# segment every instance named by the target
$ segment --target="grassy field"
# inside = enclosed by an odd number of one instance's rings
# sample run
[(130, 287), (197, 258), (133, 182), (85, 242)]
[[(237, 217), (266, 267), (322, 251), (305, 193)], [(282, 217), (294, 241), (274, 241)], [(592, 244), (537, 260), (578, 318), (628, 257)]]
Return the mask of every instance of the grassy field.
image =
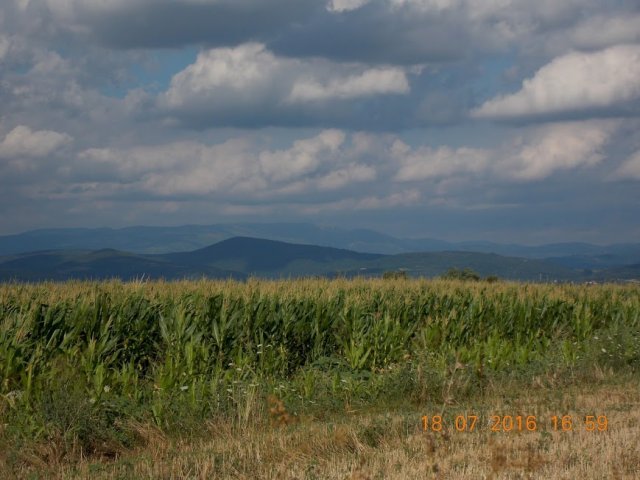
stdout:
[(640, 468), (640, 290), (637, 286), (584, 286), (412, 280), (320, 280), (224, 282), (0, 284), (0, 478), (275, 478), (341, 479), (412, 478), (635, 478)]

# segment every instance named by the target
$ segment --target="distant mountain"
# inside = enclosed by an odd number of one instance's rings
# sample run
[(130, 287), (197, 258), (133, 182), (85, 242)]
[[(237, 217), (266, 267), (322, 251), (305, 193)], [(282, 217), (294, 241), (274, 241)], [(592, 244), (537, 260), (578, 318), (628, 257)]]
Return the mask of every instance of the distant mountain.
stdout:
[(464, 252), (429, 252), (423, 253), (400, 254), (380, 259), (371, 264), (377, 266), (379, 271), (396, 270), (405, 270), (410, 276), (419, 276), (432, 277), (441, 275), (451, 268), (463, 269), (470, 268), (484, 277), (494, 275), (504, 279), (536, 281), (577, 281), (582, 276), (580, 272), (542, 260), (503, 256), (490, 253)]
[(558, 257), (545, 258), (545, 260), (555, 264), (574, 269), (583, 269), (594, 270), (609, 269), (619, 267), (623, 267), (630, 264), (640, 263), (640, 252), (631, 251), (627, 253), (583, 255), (573, 255)]
[(103, 249), (94, 251), (72, 250), (41, 251), (0, 257), (0, 281), (16, 280), (29, 281), (78, 279), (98, 279), (119, 278), (125, 280), (144, 278), (158, 278), (173, 279), (206, 277), (243, 279), (250, 275), (273, 277), (328, 275), (383, 257), (379, 254), (370, 254), (335, 248), (295, 244), (245, 237), (234, 237), (202, 249), (186, 252), (149, 255), (129, 253), (110, 249)]
[(214, 278), (232, 278), (240, 280), (253, 276), (268, 278), (314, 276), (379, 276), (388, 271), (406, 271), (409, 276), (438, 277), (451, 268), (470, 268), (483, 276), (495, 275), (506, 279), (536, 281), (554, 281), (610, 280), (640, 278), (640, 264), (586, 272), (566, 267), (543, 260), (503, 256), (495, 254), (471, 252), (429, 252), (389, 255), (362, 253), (344, 249), (282, 242), (248, 237), (234, 237), (204, 248), (186, 252), (145, 255), (106, 249), (92, 251), (78, 250), (44, 251), (0, 257), (0, 281), (18, 280), (27, 281), (119, 278), (125, 280), (145, 278), (153, 279)]
[(400, 253), (440, 251), (472, 251), (535, 258), (606, 255), (640, 255), (640, 244), (626, 244), (603, 246), (580, 243), (560, 243), (536, 246), (528, 246), (487, 242), (462, 242), (456, 243), (427, 238), (419, 239), (403, 239), (365, 229), (345, 229), (302, 223), (237, 223), (239, 224), (191, 225), (172, 227), (159, 227), (141, 226), (118, 229), (102, 228), (91, 229), (73, 228), (37, 230), (14, 235), (0, 236), (0, 256), (42, 250), (71, 249), (93, 250), (107, 248), (138, 253), (165, 253), (198, 249), (235, 236), (255, 237), (292, 243), (311, 244), (364, 252), (388, 254)]
[(31, 231), (14, 235), (0, 236), (0, 255), (8, 255), (33, 251), (48, 250), (62, 250), (71, 249), (94, 250), (109, 248), (137, 253), (163, 253), (196, 249), (216, 242), (232, 236), (223, 227), (213, 225), (211, 226), (149, 227), (148, 226), (130, 227), (120, 229), (102, 228), (69, 228), (38, 230)]
[(246, 276), (240, 272), (229, 271), (207, 266), (183, 265), (167, 262), (163, 260), (109, 249), (94, 251), (46, 251), (23, 254), (7, 257), (0, 257), (0, 281), (44, 281), (51, 280), (60, 281), (74, 279), (87, 279), (100, 280), (117, 278), (125, 281), (146, 278), (163, 278), (167, 280), (189, 278), (231, 278), (242, 280)]
[(246, 237), (235, 237), (196, 251), (160, 255), (159, 257), (177, 264), (193, 266), (203, 265), (243, 272), (247, 274), (261, 274), (280, 275), (288, 273), (295, 274), (317, 274), (333, 271), (341, 265), (346, 265), (355, 262), (366, 262), (384, 257), (383, 255), (362, 253), (341, 249), (311, 245), (294, 244), (269, 240)]
[(592, 278), (597, 281), (626, 280), (634, 280), (640, 282), (640, 263), (637, 264), (617, 267), (591, 273)]
[(558, 243), (535, 246), (526, 246), (510, 244), (507, 245), (466, 242), (458, 245), (470, 251), (474, 251), (531, 258), (537, 258), (565, 265), (571, 264), (577, 268), (594, 268), (628, 264), (640, 260), (640, 244), (630, 244), (596, 245), (584, 243)]
[(71, 228), (36, 230), (14, 235), (0, 236), (0, 256), (43, 250), (72, 249), (93, 250), (107, 248), (146, 254), (163, 253), (192, 250), (205, 247), (223, 240), (239, 236), (262, 238), (293, 243), (310, 244), (377, 253), (399, 253), (406, 250), (398, 239), (371, 230), (361, 229), (349, 230), (332, 227), (326, 227), (303, 223), (247, 223), (245, 224), (191, 225), (173, 227), (158, 227), (140, 226), (117, 229), (105, 228)]
[(544, 260), (551, 264), (572, 270), (598, 271), (633, 264), (640, 262), (640, 244), (619, 244), (602, 246), (583, 243), (559, 243), (535, 246), (468, 241), (455, 243), (429, 238), (416, 239), (398, 238), (371, 230), (363, 229), (346, 229), (302, 223), (237, 223), (212, 225), (191, 225), (175, 227), (154, 227), (142, 226), (117, 229), (102, 228), (96, 229), (59, 229), (37, 230), (14, 235), (0, 236), (0, 256), (47, 250), (98, 250), (107, 248), (139, 254), (164, 254), (197, 250), (234, 237), (250, 237), (290, 243), (312, 245), (387, 255), (418, 252), (442, 252), (447, 251), (489, 253), (505, 256)]

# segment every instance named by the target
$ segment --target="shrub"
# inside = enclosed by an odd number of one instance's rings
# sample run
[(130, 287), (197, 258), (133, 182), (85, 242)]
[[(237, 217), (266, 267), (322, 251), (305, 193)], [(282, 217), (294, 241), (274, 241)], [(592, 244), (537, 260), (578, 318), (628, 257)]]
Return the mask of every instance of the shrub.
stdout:
[(474, 271), (468, 268), (462, 270), (457, 268), (451, 268), (441, 276), (444, 279), (454, 280), (473, 281), (480, 281), (480, 275)]

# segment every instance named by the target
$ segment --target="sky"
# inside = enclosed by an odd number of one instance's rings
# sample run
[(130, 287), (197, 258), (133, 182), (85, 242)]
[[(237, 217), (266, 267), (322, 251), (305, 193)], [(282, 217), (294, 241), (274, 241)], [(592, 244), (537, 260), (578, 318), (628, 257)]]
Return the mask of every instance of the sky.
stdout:
[(1, 0), (0, 5), (0, 235), (42, 228), (298, 221), (349, 228), (369, 228), (395, 236), (537, 244), (570, 241), (617, 243), (640, 242), (640, 0)]

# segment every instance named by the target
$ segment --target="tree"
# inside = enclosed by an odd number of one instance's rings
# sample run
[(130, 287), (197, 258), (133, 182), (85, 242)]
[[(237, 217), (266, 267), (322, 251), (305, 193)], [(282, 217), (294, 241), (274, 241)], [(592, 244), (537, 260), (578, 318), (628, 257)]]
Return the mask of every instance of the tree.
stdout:
[(451, 280), (476, 281), (480, 281), (480, 275), (474, 271), (468, 268), (466, 268), (463, 270), (454, 267), (447, 270), (440, 278)]

